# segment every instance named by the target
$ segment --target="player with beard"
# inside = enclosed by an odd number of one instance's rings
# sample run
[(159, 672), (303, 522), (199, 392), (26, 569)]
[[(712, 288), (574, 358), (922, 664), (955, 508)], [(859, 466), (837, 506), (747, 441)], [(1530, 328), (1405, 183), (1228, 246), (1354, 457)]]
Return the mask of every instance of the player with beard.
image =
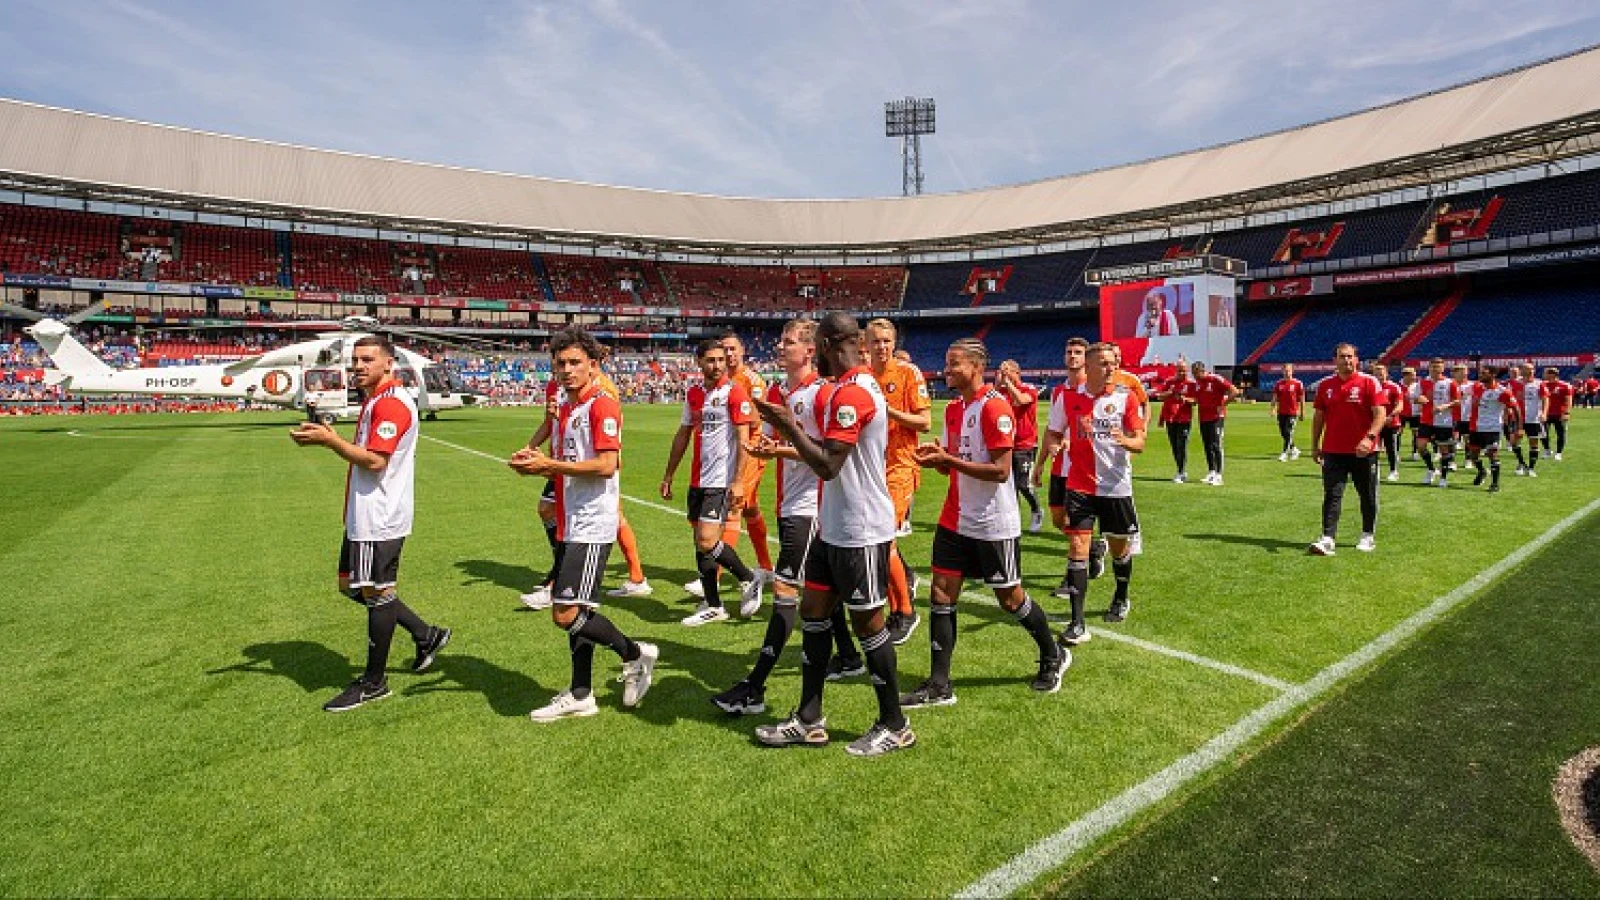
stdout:
[(1500, 485), (1499, 441), (1503, 435), (1515, 435), (1518, 429), (1520, 414), (1518, 393), (1511, 385), (1501, 385), (1496, 367), (1482, 364), (1479, 369), (1479, 382), (1470, 389), (1473, 395), (1473, 415), (1471, 420), (1468, 444), (1468, 457), (1476, 469), (1475, 486), (1481, 486), (1485, 478), (1485, 469), (1482, 457), (1487, 454), (1489, 461), (1489, 473), (1492, 478), (1488, 492), (1499, 492)]
[[(762, 586), (771, 573), (771, 563), (767, 526), (759, 507), (759, 485), (765, 470), (766, 462), (741, 453), (738, 468), (728, 489), (728, 507), (720, 541), (731, 550), (738, 546), (741, 523), (750, 536), (758, 567), (753, 578), (748, 580), (741, 578), (741, 589), (745, 594), (750, 591), (747, 581), (755, 581), (754, 595), (759, 601)], [(762, 376), (745, 363), (745, 348), (741, 338), (732, 331), (726, 331), (718, 339), (725, 355), (727, 378), (749, 398), (764, 397), (768, 388)], [(696, 579), (684, 584), (685, 592), (702, 600), (706, 598), (704, 579)], [(716, 575), (719, 579), (722, 569), (718, 565)]]
[[(769, 433), (746, 447), (747, 452), (759, 458), (775, 459), (777, 507), (780, 543), (773, 584), (773, 613), (751, 674), (711, 700), (715, 705), (729, 714), (757, 714), (765, 711), (765, 684), (795, 627), (806, 563), (815, 532), (819, 480), (790, 447), (774, 441)], [(767, 401), (786, 405), (813, 441), (823, 439), (815, 412), (819, 406), (825, 405), (832, 389), (817, 373), (814, 364), (816, 322), (799, 318), (787, 324), (778, 346), (786, 380), (769, 385)], [(865, 673), (866, 669), (849, 636), (842, 605), (834, 614), (834, 636), (839, 647), (834, 659), (840, 662), (840, 677)]]
[(1305, 392), (1303, 383), (1294, 377), (1294, 368), (1292, 364), (1284, 364), (1281, 379), (1274, 385), (1272, 402), (1283, 444), (1278, 460), (1282, 462), (1298, 458), (1301, 454), (1294, 441), (1295, 426), (1301, 418)]
[(752, 400), (727, 374), (725, 345), (721, 339), (706, 338), (697, 346), (697, 359), (703, 382), (688, 389), (679, 427), (675, 435), (659, 491), (662, 499), (671, 499), (674, 474), (685, 452), (693, 442), (693, 467), (688, 495), (688, 518), (694, 530), (695, 560), (700, 576), (701, 602), (695, 613), (683, 619), (682, 624), (693, 627), (729, 619), (718, 590), (719, 567), (733, 572), (742, 586), (741, 612), (760, 605), (761, 582), (723, 539), (730, 495), (754, 418)]
[(1131, 455), (1144, 451), (1145, 423), (1133, 393), (1118, 389), (1111, 379), (1115, 369), (1114, 346), (1104, 343), (1092, 345), (1085, 356), (1085, 382), (1065, 394), (1063, 414), (1067, 427), (1067, 451), (1071, 457), (1065, 488), (1066, 531), (1070, 541), (1068, 576), (1072, 618), (1059, 640), (1067, 648), (1091, 639), (1085, 623), (1091, 537), (1096, 524), (1108, 542), (1117, 587), (1104, 619), (1111, 623), (1124, 621), (1132, 605), (1128, 595), (1133, 563), (1133, 537), (1140, 531), (1133, 496)]
[(402, 547), (412, 528), (414, 513), (414, 448), (418, 433), (417, 411), (411, 396), (394, 376), (395, 349), (387, 338), (370, 334), (357, 340), (352, 353), (351, 379), (364, 396), (353, 442), (345, 441), (332, 427), (316, 422), (303, 423), (289, 435), (300, 446), (324, 446), (348, 463), (344, 512), (345, 533), (341, 548), (338, 575), (338, 591), (367, 609), (368, 649), (364, 673), (322, 707), (329, 712), (346, 712), (390, 695), (385, 672), (395, 627), (404, 627), (417, 646), (412, 672), (425, 671), (451, 637), (451, 630), (428, 625), (398, 597), (396, 589)]
[(1390, 416), (1389, 399), (1376, 378), (1360, 372), (1357, 349), (1347, 342), (1335, 346), (1335, 373), (1321, 380), (1315, 388), (1313, 427), (1313, 457), (1322, 467), (1323, 495), (1322, 513), (1323, 535), (1308, 547), (1311, 555), (1335, 556), (1337, 533), (1346, 481), (1354, 482), (1360, 502), (1363, 530), (1356, 549), (1365, 552), (1375, 551), (1375, 529), (1378, 510), (1378, 480), (1376, 452), (1384, 425)]
[(597, 714), (599, 708), (592, 694), (593, 647), (600, 644), (616, 652), (623, 662), (623, 706), (637, 707), (650, 687), (659, 650), (653, 644), (632, 641), (598, 610), (606, 560), (617, 536), (620, 503), (621, 409), (616, 398), (600, 390), (597, 377), (603, 350), (593, 336), (572, 328), (555, 334), (550, 341), (555, 374), (565, 393), (557, 412), (552, 445), (558, 456), (546, 456), (536, 448), (519, 450), (507, 463), (518, 474), (553, 478), (557, 483), (556, 502), (562, 546), (561, 565), (552, 588), (552, 621), (568, 634), (571, 674), (570, 688), (557, 694), (548, 704), (529, 713), (533, 722), (544, 723)]
[(1574, 387), (1561, 379), (1557, 367), (1547, 367), (1544, 371), (1544, 383), (1547, 391), (1548, 401), (1546, 412), (1546, 425), (1542, 435), (1543, 450), (1551, 452), (1551, 433), (1554, 432), (1556, 439), (1551, 459), (1558, 462), (1562, 461), (1566, 440), (1566, 431), (1573, 403)]
[(1388, 414), (1380, 434), (1380, 442), (1385, 454), (1388, 468), (1387, 481), (1394, 482), (1399, 480), (1398, 465), (1400, 435), (1403, 427), (1402, 410), (1404, 399), (1404, 389), (1397, 383), (1389, 380), (1387, 365), (1380, 363), (1373, 363), (1370, 368), (1371, 375), (1379, 384), (1386, 409)]
[(950, 672), (957, 637), (956, 620), (957, 602), (966, 578), (978, 578), (991, 588), (1000, 604), (1031, 635), (1039, 650), (1038, 671), (1030, 686), (1039, 692), (1056, 693), (1071, 657), (1066, 648), (1055, 646), (1044, 611), (1029, 598), (1021, 582), (1020, 518), (1014, 486), (1011, 460), (1016, 429), (1014, 412), (1004, 396), (983, 381), (989, 355), (981, 341), (967, 337), (954, 342), (946, 352), (945, 382), (958, 396), (946, 406), (944, 444), (924, 443), (917, 448), (917, 462), (948, 476), (949, 485), (933, 543), (930, 642), (932, 659), (930, 677), (900, 699), (905, 708), (955, 704)]
[[(1066, 414), (1066, 402), (1072, 391), (1083, 384), (1085, 377), (1085, 361), (1089, 342), (1080, 337), (1070, 337), (1064, 347), (1064, 366), (1067, 372), (1067, 378), (1053, 390), (1045, 437), (1039, 448), (1032, 476), (1037, 490), (1043, 472), (1048, 468), (1051, 473), (1047, 496), (1052, 525), (1067, 534), (1068, 522), (1066, 515), (1067, 477), (1071, 461), (1065, 450), (1067, 432), (1070, 427)], [(1098, 578), (1103, 572), (1106, 545), (1104, 541), (1091, 539), (1089, 559), (1086, 564), (1089, 579)], [(1071, 559), (1069, 551), (1066, 571), (1053, 596), (1065, 599), (1071, 598)]]
[[(911, 501), (921, 483), (921, 471), (913, 456), (919, 434), (929, 430), (931, 401), (923, 375), (917, 367), (894, 358), (897, 330), (888, 319), (873, 319), (865, 328), (867, 360), (872, 374), (883, 391), (888, 419), (888, 450), (885, 462), (887, 483), (895, 509), (896, 523), (909, 522)], [(907, 565), (895, 542), (890, 550), (888, 627), (895, 645), (904, 644), (921, 622), (913, 604), (917, 586), (913, 569)]]
[(834, 391), (816, 413), (824, 434), (821, 442), (810, 439), (787, 406), (755, 400), (761, 416), (823, 482), (818, 511), (818, 532), (808, 557), (800, 609), (802, 637), (802, 683), (800, 704), (785, 721), (755, 729), (756, 740), (769, 746), (822, 745), (829, 741), (822, 709), (828, 659), (833, 648), (833, 611), (843, 602), (867, 660), (878, 704), (878, 718), (870, 729), (846, 748), (854, 756), (877, 756), (912, 746), (917, 739), (899, 703), (895, 648), (885, 622), (889, 553), (896, 526), (883, 463), (887, 449), (888, 416), (882, 392), (862, 358), (862, 334), (853, 317), (832, 312), (821, 323), (816, 337), (820, 373), (835, 380)]

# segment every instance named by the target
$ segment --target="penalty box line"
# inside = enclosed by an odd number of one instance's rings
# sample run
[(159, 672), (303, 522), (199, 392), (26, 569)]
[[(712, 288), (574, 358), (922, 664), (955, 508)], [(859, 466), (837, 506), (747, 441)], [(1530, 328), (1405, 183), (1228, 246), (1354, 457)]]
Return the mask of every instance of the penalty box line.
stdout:
[(1367, 665), (1380, 658), (1537, 553), (1600, 508), (1598, 497), (1489, 567), (1311, 678), (1243, 717), (1218, 736), (1059, 831), (1044, 838), (960, 891), (956, 897), (997, 897), (1012, 894), (1057, 867), (1139, 813), (1159, 803), (1189, 781), (1219, 765), (1289, 712), (1322, 696)]

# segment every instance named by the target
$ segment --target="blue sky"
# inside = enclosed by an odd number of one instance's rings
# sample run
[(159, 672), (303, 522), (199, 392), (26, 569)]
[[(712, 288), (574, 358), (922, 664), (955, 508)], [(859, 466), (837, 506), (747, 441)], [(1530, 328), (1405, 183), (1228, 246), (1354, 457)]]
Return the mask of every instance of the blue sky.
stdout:
[(692, 0), (531, 2), (141, 2), (137, 0), (5, 0), (1, 5), (0, 96), (168, 124), (320, 147), (533, 175), (679, 191), (767, 197), (889, 196), (900, 192), (899, 143), (883, 136), (883, 101), (909, 95), (936, 98), (940, 132), (923, 143), (927, 191), (956, 191), (1032, 180), (1172, 153), (1338, 115), (1600, 43), (1600, 5), (1590, 0), (1251, 2), (1079, 2), (1075, 0), (822, 0), (810, 2)]

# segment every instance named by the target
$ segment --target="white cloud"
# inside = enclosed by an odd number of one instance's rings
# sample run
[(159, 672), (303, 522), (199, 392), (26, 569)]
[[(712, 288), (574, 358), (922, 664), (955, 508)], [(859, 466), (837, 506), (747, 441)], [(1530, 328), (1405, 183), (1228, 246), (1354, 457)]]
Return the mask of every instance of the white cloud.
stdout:
[(13, 0), (0, 6), (0, 31), (21, 36), (0, 59), (0, 95), (178, 125), (368, 153), (564, 178), (677, 190), (763, 196), (892, 196), (899, 188), (898, 146), (882, 134), (882, 102), (903, 95), (933, 96), (939, 104), (939, 132), (923, 143), (929, 190), (953, 190), (1036, 179), (1176, 152), (1341, 114), (1599, 42), (1600, 18), (1585, 0), (1471, 0), (1456, 4), (1362, 0), (1307, 6), (1244, 0), (1201, 7), (1172, 0), (1116, 5), (1070, 0), (823, 0), (810, 4), (680, 0), (455, 4), (281, 1), (270, 17), (247, 5), (117, 0), (96, 3)]

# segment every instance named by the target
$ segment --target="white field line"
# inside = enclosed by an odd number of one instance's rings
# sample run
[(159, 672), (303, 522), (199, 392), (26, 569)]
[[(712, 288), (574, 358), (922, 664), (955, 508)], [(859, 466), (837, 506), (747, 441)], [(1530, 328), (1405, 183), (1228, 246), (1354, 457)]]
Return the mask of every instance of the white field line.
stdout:
[(1325, 668), (1304, 684), (1293, 688), (1242, 718), (1210, 741), (1054, 834), (1044, 838), (962, 890), (956, 897), (996, 897), (1011, 894), (1058, 866), (1140, 812), (1156, 804), (1190, 780), (1224, 761), (1290, 711), (1323, 695), (1357, 671), (1377, 659), (1531, 557), (1600, 508), (1598, 497), (1516, 550), (1350, 654)]
[[(1262, 673), (1214, 659), (1109, 630), (1096, 628), (1090, 631), (1094, 639), (1105, 638), (1130, 645), (1149, 652), (1166, 656), (1257, 683), (1281, 692), (1293, 690), (1295, 685)], [(961, 594), (962, 600), (998, 607), (998, 603), (993, 597), (967, 591)]]

